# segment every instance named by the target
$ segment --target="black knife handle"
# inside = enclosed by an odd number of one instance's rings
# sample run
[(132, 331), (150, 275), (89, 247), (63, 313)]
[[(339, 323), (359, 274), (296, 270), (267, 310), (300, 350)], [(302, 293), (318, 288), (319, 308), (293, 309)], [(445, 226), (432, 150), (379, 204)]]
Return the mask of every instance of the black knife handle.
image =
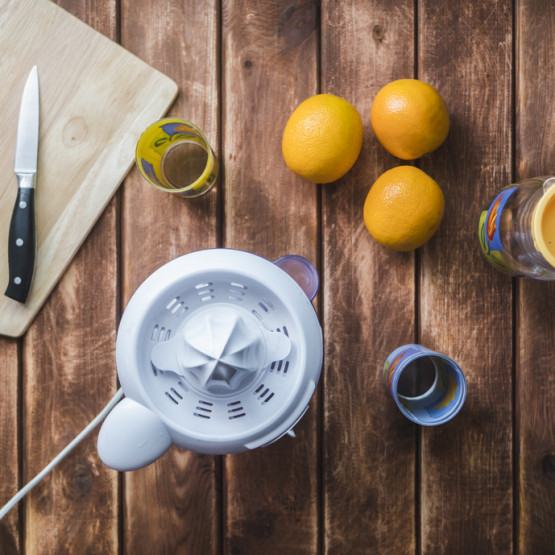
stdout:
[(28, 187), (19, 187), (10, 225), (9, 234), (8, 256), (9, 270), (9, 283), (4, 295), (24, 304), (30, 289), (34, 271), (36, 249), (34, 188)]

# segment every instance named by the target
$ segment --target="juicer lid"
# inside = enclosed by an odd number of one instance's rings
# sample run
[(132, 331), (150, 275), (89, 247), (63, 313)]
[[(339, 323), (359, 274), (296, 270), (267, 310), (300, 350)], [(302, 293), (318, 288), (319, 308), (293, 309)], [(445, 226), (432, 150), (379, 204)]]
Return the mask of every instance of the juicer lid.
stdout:
[(304, 413), (318, 381), (321, 369), (323, 352), (322, 332), (312, 304), (296, 281), (270, 261), (250, 253), (228, 249), (211, 249), (192, 253), (171, 261), (152, 274), (136, 291), (123, 314), (117, 337), (116, 356), (119, 379), (126, 395), (155, 413), (165, 425), (174, 443), (199, 452), (225, 454), (254, 448), (274, 441), (290, 430)]

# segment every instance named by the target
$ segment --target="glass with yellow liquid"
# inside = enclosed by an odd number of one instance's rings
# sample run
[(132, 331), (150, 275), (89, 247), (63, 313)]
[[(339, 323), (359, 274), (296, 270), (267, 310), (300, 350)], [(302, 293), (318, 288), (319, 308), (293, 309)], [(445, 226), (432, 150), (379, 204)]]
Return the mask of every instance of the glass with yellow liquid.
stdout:
[(218, 172), (218, 162), (204, 133), (195, 125), (187, 121), (175, 118), (167, 118), (151, 124), (143, 133), (138, 142), (136, 150), (136, 162), (140, 171), (147, 181), (158, 189), (187, 198), (193, 198), (203, 195), (211, 189), (215, 182)]
[(482, 249), (488, 260), (494, 267), (503, 272), (516, 277), (527, 277), (542, 280), (555, 280), (555, 177), (537, 177), (513, 184), (501, 190), (497, 196), (482, 210), (479, 222), (479, 238)]

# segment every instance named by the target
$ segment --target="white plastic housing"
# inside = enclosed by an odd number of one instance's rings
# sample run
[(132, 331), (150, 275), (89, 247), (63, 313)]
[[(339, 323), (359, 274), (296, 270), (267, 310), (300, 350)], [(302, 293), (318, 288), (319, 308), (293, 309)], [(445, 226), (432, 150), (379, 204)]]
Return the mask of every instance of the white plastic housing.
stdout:
[[(312, 304), (296, 281), (270, 261), (246, 252), (227, 249), (213, 249), (192, 253), (173, 260), (152, 274), (136, 291), (123, 314), (117, 337), (116, 358), (119, 379), (127, 398), (119, 403), (103, 424), (98, 441), (99, 455), (106, 464), (119, 470), (132, 470), (150, 463), (158, 457), (173, 443), (197, 452), (213, 454), (235, 453), (271, 443), (292, 429), (306, 410), (320, 376), (323, 352), (322, 331)], [(238, 345), (241, 337), (249, 347), (243, 352), (234, 348), (221, 354), (202, 333), (218, 335)], [(230, 360), (240, 377), (222, 370)], [(186, 360), (195, 349), (197, 359)]]

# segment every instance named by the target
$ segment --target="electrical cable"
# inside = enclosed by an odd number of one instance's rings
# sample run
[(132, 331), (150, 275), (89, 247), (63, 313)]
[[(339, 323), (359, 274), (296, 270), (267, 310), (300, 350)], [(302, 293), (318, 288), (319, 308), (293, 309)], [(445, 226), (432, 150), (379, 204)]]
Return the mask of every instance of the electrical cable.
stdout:
[(102, 421), (123, 396), (123, 390), (120, 388), (109, 402), (104, 408), (54, 459), (38, 474), (30, 481), (9, 501), (0, 510), (0, 520), (34, 487), (57, 465)]

